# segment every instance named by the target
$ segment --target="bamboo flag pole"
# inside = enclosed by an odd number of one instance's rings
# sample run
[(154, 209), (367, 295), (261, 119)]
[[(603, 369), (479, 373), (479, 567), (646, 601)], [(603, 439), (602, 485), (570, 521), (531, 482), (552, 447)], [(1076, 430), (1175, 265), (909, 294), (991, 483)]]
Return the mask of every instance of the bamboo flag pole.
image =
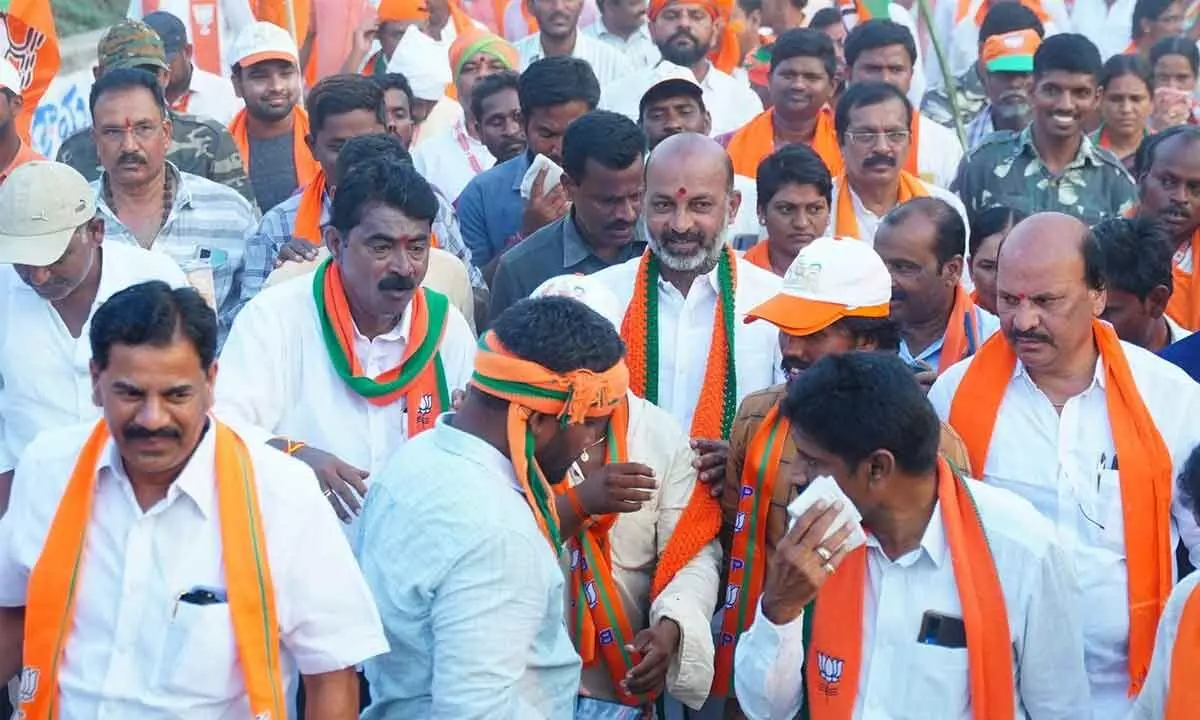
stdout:
[[(964, 153), (969, 149), (964, 128), (957, 101), (957, 83), (949, 66), (946, 55), (942, 48), (933, 20), (928, 0), (915, 0), (919, 6), (921, 20), (927, 25), (935, 54), (938, 60), (952, 115), (957, 136)], [(939, 0), (946, 3), (952, 0)]]
[(297, 44), (297, 46), (301, 45), (304, 39), (297, 37), (297, 24), (295, 16), (295, 7), (294, 0), (284, 0), (285, 13), (288, 25), (287, 29)]

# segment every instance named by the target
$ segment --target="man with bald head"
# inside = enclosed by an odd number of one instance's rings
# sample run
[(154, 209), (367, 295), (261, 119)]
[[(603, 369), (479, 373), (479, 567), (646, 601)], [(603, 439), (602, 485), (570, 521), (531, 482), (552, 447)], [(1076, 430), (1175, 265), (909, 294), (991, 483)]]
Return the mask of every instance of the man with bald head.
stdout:
[(1074, 561), (1085, 634), (1085, 656), (1096, 717), (1125, 717), (1147, 671), (1158, 619), (1174, 579), (1174, 549), (1181, 536), (1195, 565), (1200, 559), (1200, 528), (1175, 495), (1174, 481), (1200, 437), (1200, 388), (1178, 369), (1144, 349), (1119, 340), (1111, 326), (1097, 320), (1106, 305), (1104, 255), (1096, 239), (1081, 221), (1060, 213), (1038, 213), (1016, 225), (1000, 248), (997, 273), (998, 307), (1001, 329), (973, 357), (950, 368), (934, 385), (929, 396), (936, 409), (964, 439), (975, 476), (1024, 496), (1053, 523)]

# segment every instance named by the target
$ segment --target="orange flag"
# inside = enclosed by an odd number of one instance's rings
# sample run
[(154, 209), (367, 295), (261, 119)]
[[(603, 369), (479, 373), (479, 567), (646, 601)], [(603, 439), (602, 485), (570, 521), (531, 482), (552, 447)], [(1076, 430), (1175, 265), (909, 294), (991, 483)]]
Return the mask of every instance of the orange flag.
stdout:
[(59, 43), (52, 14), (50, 0), (0, 0), (0, 16), (3, 20), (7, 48), (3, 56), (17, 67), (21, 75), (24, 111), (17, 116), (18, 132), (25, 143), (30, 143), (30, 130), (37, 105), (60, 67)]

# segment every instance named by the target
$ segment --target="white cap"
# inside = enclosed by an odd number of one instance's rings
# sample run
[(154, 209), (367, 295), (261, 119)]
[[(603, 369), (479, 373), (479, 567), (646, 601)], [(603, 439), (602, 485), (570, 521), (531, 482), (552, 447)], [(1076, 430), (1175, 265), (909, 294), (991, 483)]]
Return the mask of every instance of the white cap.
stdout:
[(447, 52), (434, 40), (423, 32), (415, 25), (410, 25), (404, 33), (386, 67), (387, 73), (398, 73), (404, 75), (408, 81), (415, 98), (430, 101), (440, 100), (445, 94), (446, 88), (453, 80)]
[(12, 62), (5, 58), (0, 58), (0, 88), (6, 88), (15, 94), (20, 95), (23, 90), (23, 83), (20, 73), (16, 67)]
[(889, 317), (892, 285), (890, 273), (881, 258), (870, 245), (857, 239), (822, 237), (814, 240), (800, 251), (785, 273), (780, 292), (771, 299), (752, 309), (744, 319), (747, 323), (760, 319), (770, 322), (789, 335), (804, 336), (819, 332), (844, 317), (884, 318)]
[(546, 280), (530, 294), (531, 298), (554, 296), (570, 297), (581, 302), (611, 322), (619, 332), (623, 317), (617, 297), (608, 287), (591, 275), (560, 275)]
[(234, 43), (232, 57), (233, 64), (245, 67), (269, 60), (281, 60), (299, 65), (299, 53), (295, 41), (287, 31), (276, 25), (259, 20), (244, 28), (238, 35)]
[(76, 229), (90, 221), (96, 213), (95, 193), (82, 175), (68, 165), (50, 161), (33, 161), (15, 168), (0, 188), (0, 264), (16, 264), (45, 267), (57, 262), (64, 254)]
[(694, 73), (691, 69), (664, 60), (654, 67), (653, 72), (650, 74), (648, 84), (639, 97), (639, 114), (644, 111), (646, 96), (654, 89), (668, 84), (678, 86), (685, 92), (689, 90), (697, 96), (703, 103), (703, 88), (697, 81)]

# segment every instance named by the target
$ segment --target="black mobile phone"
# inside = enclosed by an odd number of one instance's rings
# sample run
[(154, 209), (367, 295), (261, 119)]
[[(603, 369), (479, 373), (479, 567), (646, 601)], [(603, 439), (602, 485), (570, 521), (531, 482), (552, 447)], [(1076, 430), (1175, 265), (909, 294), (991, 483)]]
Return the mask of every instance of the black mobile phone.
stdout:
[(917, 640), (920, 644), (951, 648), (966, 648), (965, 626), (962, 619), (933, 611), (928, 609), (923, 616)]

